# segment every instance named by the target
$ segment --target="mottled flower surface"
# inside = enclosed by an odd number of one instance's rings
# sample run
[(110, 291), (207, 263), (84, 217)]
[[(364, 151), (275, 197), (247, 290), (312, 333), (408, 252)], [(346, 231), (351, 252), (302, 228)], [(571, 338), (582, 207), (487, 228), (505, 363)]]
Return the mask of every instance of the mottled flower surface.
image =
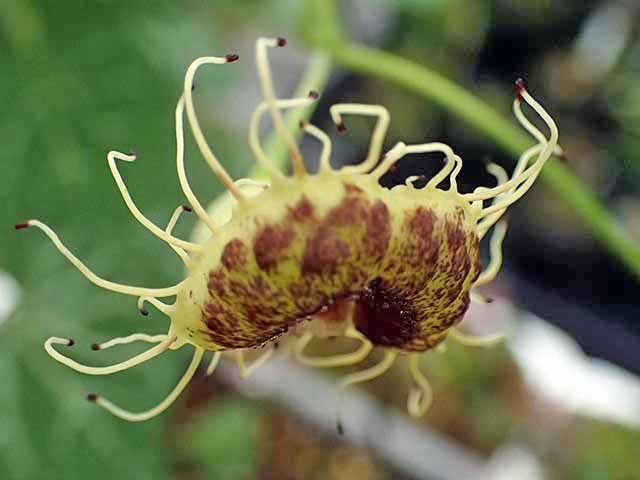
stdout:
[[(469, 304), (469, 292), (480, 271), (478, 240), (472, 211), (455, 193), (435, 190), (426, 193), (412, 187), (402, 186), (390, 191), (364, 175), (343, 177), (324, 175), (266, 190), (235, 211), (233, 219), (204, 247), (203, 260), (190, 275), (189, 285), (178, 296), (177, 307), (185, 309), (184, 318), (201, 317), (199, 327), (184, 326), (193, 342), (210, 350), (248, 348), (264, 344), (322, 311), (337, 309), (336, 303), (354, 302), (356, 306), (353, 319), (354, 326), (375, 345), (409, 351), (423, 351), (434, 346), (444, 338), (447, 329), (460, 321)], [(339, 322), (348, 324), (349, 318), (339, 318)]]

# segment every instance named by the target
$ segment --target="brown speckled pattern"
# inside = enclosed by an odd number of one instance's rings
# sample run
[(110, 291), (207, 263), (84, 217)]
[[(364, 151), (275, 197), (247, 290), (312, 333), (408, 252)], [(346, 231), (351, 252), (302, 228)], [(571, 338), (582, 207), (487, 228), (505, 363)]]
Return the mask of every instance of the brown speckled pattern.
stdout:
[(440, 217), (433, 211), (424, 207), (418, 207), (414, 210), (406, 212), (402, 227), (385, 259), (381, 274), (369, 284), (356, 310), (355, 324), (375, 345), (393, 347), (407, 351), (424, 351), (440, 343), (446, 336), (446, 330), (459, 322), (469, 306), (469, 289), (478, 276), (481, 268), (478, 247), (478, 239), (475, 233), (470, 233), (463, 227), (464, 213), (460, 207), (454, 213)]
[(277, 337), (309, 316), (355, 293), (354, 325), (376, 345), (410, 351), (424, 351), (436, 345), (446, 336), (446, 329), (458, 322), (468, 307), (470, 286), (480, 271), (477, 235), (464, 226), (464, 210), (460, 208), (442, 215), (424, 206), (402, 211), (404, 218), (393, 218), (390, 208), (380, 199), (370, 199), (364, 190), (346, 182), (343, 197), (320, 218), (313, 204), (304, 194), (293, 204), (286, 207), (286, 214), (279, 222), (263, 223), (256, 217), (257, 228), (253, 239), (232, 239), (223, 248), (219, 266), (208, 272), (209, 299), (202, 307), (202, 332), (212, 342), (225, 349), (257, 347)]

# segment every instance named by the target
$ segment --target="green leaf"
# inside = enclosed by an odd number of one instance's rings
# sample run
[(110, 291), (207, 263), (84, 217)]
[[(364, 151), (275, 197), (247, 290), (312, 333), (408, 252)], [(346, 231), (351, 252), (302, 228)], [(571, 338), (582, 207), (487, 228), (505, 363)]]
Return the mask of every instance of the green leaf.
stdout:
[(201, 468), (208, 478), (214, 478), (218, 480), (232, 480), (244, 478), (255, 478), (261, 458), (259, 454), (264, 418), (259, 408), (245, 401), (230, 399), (218, 404), (210, 405), (190, 423), (181, 437), (180, 450), (188, 460)]

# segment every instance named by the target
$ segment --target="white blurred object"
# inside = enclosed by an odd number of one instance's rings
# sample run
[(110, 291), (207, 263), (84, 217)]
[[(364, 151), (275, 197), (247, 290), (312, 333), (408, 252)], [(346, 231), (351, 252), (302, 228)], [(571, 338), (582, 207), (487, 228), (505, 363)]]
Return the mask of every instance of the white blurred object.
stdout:
[(513, 319), (518, 317), (518, 312), (515, 306), (511, 303), (498, 297), (494, 299), (492, 298), (490, 303), (482, 304), (471, 302), (463, 320), (460, 325), (460, 329), (471, 334), (481, 336), (499, 334), (503, 333), (507, 336), (513, 324)]
[[(354, 388), (345, 392), (343, 405), (345, 434), (341, 439), (352, 444), (364, 445), (373, 450), (377, 455), (400, 471), (405, 472), (415, 478), (435, 480), (451, 480), (485, 478), (480, 476), (485, 465), (481, 456), (441, 434), (410, 419), (403, 413), (387, 408), (366, 392)], [(245, 380), (240, 379), (235, 367), (225, 362), (219, 366), (216, 375), (246, 395), (255, 398), (267, 398), (280, 404), (289, 412), (298, 416), (322, 431), (336, 435), (336, 395), (335, 380), (327, 376), (280, 358), (272, 361), (261, 367), (258, 373)]]
[(611, 71), (617, 62), (630, 38), (632, 31), (633, 12), (627, 6), (617, 2), (610, 2), (596, 9), (587, 19), (579, 35), (574, 48), (574, 58), (577, 66), (576, 71), (586, 77), (598, 80)]
[(603, 360), (587, 357), (574, 340), (561, 330), (543, 321), (531, 314), (523, 314), (519, 323), (516, 334), (509, 338), (508, 345), (532, 390), (553, 401), (572, 412), (624, 425), (633, 428), (640, 429), (640, 379), (624, 369)]
[(526, 447), (514, 443), (502, 447), (493, 453), (491, 457), (485, 466), (485, 471), (481, 478), (489, 480), (543, 480), (547, 477), (540, 461), (531, 450)]
[(4, 271), (0, 271), (0, 324), (4, 323), (9, 317), (14, 310), (18, 302), (20, 295), (20, 289), (16, 280), (10, 275)]

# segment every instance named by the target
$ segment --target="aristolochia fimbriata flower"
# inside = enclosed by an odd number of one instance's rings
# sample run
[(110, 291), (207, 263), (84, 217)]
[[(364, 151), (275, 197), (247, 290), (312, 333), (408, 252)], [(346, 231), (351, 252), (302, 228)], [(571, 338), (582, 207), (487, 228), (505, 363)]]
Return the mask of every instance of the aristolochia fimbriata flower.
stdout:
[[(299, 126), (323, 144), (317, 174), (307, 172), (299, 147), (283, 122), (281, 110), (307, 106), (319, 97), (314, 91), (306, 97), (280, 100), (275, 97), (266, 50), (286, 45), (284, 39), (258, 39), (255, 54), (265, 101), (257, 107), (250, 122), (249, 143), (257, 160), (271, 176), (268, 184), (246, 179), (234, 181), (211, 151), (199, 125), (192, 98), (194, 76), (199, 67), (206, 64), (224, 65), (238, 60), (238, 55), (197, 58), (188, 69), (175, 115), (178, 179), (190, 206), (179, 206), (164, 229), (153, 224), (135, 205), (118, 170), (118, 161), (135, 161), (135, 155), (112, 151), (107, 154), (108, 165), (126, 204), (136, 219), (175, 250), (186, 266), (186, 279), (168, 288), (144, 288), (115, 283), (98, 277), (67, 249), (51, 229), (37, 219), (19, 224), (15, 228), (36, 227), (45, 233), (63, 255), (93, 283), (108, 290), (137, 297), (141, 313), (146, 301), (171, 318), (168, 333), (160, 335), (137, 333), (92, 346), (96, 351), (135, 341), (154, 343), (154, 347), (125, 361), (106, 367), (84, 366), (55, 350), (54, 345), (74, 345), (72, 339), (53, 337), (44, 342), (46, 351), (56, 360), (82, 373), (101, 376), (132, 368), (168, 350), (191, 344), (194, 348), (193, 360), (173, 391), (158, 405), (142, 413), (128, 412), (101, 396), (92, 394), (87, 397), (120, 418), (140, 422), (162, 413), (178, 397), (194, 374), (206, 350), (214, 352), (207, 372), (212, 374), (222, 352), (231, 352), (245, 377), (270, 357), (280, 337), (291, 332), (295, 357), (305, 364), (323, 368), (360, 364), (374, 348), (384, 353), (379, 364), (342, 378), (339, 389), (377, 377), (389, 369), (399, 355), (407, 355), (410, 373), (415, 383), (409, 393), (407, 405), (411, 416), (422, 416), (431, 402), (431, 388), (418, 367), (419, 355), (443, 342), (448, 335), (468, 344), (491, 344), (498, 338), (474, 338), (457, 331), (471, 300), (485, 301), (472, 290), (493, 280), (501, 266), (501, 245), (507, 226), (501, 219), (507, 208), (526, 193), (552, 154), (561, 154), (555, 122), (518, 81), (514, 109), (517, 119), (538, 142), (522, 154), (511, 178), (496, 164), (487, 167), (498, 180), (498, 185), (461, 195), (455, 182), (463, 161), (444, 143), (407, 145), (401, 142), (381, 157), (381, 150), (389, 122), (389, 113), (382, 105), (336, 104), (329, 111), (340, 132), (346, 130), (342, 115), (365, 115), (376, 119), (367, 157), (360, 164), (337, 169), (331, 166), (331, 141), (325, 132), (306, 122)], [(185, 109), (193, 135), (205, 160), (236, 201), (230, 220), (210, 216), (191, 190), (184, 168), (183, 114)], [(380, 178), (406, 154), (441, 153), (446, 160), (441, 170), (420, 189), (413, 184), (419, 177), (408, 177), (405, 184), (389, 189), (381, 187)], [(276, 130), (289, 147), (294, 173), (289, 177), (274, 167), (260, 145), (259, 132), (260, 119), (269, 112)], [(338, 335), (356, 339), (361, 345), (351, 353), (313, 358), (304, 351), (313, 338)], [(171, 232), (182, 211), (193, 211), (212, 233), (202, 245), (176, 238)], [(493, 227), (490, 264), (482, 271), (478, 244)], [(520, 107), (524, 100), (546, 124), (550, 132), (548, 138), (525, 117)], [(243, 355), (249, 349), (261, 348), (261, 354), (248, 366)], [(158, 300), (167, 297), (176, 298), (171, 305)], [(448, 179), (448, 189), (437, 187)]]

